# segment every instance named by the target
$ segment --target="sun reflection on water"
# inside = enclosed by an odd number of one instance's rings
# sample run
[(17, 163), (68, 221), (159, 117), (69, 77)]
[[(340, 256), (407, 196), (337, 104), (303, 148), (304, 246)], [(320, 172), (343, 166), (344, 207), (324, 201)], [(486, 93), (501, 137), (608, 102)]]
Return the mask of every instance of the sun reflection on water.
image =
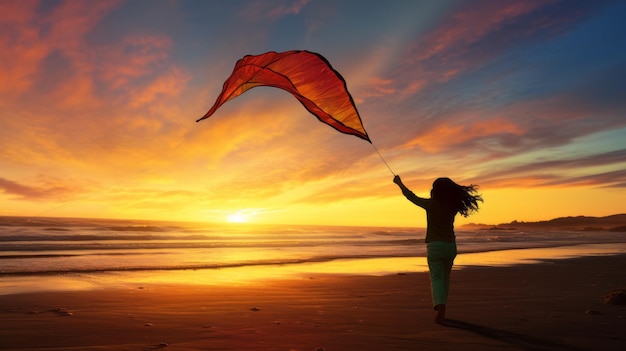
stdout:
[[(110, 288), (133, 288), (153, 284), (239, 285), (253, 284), (274, 279), (306, 279), (317, 274), (354, 275), (386, 275), (390, 274), (424, 272), (428, 271), (426, 257), (399, 257), (393, 258), (342, 259), (313, 263), (260, 265), (207, 269), (158, 270), (83, 274), (52, 275), (37, 277), (26, 276), (4, 277), (0, 284), (0, 295), (32, 291), (79, 290)], [(519, 249), (472, 253), (460, 253), (455, 260), (455, 270), (464, 269), (474, 266), (487, 266), (491, 267), (538, 263), (543, 260), (562, 259), (584, 256), (622, 254), (626, 253), (626, 245), (606, 244), (586, 244), (551, 248)]]

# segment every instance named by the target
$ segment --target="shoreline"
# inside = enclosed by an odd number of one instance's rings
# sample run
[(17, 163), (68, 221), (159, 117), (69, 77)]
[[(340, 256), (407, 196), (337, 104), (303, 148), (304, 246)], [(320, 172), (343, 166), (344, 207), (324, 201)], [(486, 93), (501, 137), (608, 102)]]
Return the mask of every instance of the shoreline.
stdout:
[(505, 267), (472, 267), (454, 271), (448, 309), (448, 326), (433, 324), (435, 315), (431, 306), (427, 272), (382, 275), (378, 276), (318, 274), (297, 277), (269, 279), (251, 284), (210, 285), (156, 283), (133, 287), (125, 286), (77, 291), (36, 292), (0, 296), (0, 349), (7, 350), (160, 350), (358, 350), (371, 351), (417, 349), (440, 350), (622, 350), (626, 344), (626, 306), (604, 304), (603, 296), (610, 290), (626, 286), (621, 268), (626, 265), (626, 254), (547, 260), (540, 263)]

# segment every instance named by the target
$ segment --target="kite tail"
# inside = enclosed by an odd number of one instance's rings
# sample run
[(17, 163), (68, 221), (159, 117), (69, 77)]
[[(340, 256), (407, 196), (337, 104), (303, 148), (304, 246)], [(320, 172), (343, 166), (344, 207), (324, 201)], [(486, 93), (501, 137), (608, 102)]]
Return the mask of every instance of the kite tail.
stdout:
[(372, 142), (371, 144), (372, 146), (378, 154), (381, 159), (386, 166), (388, 168), (392, 175), (396, 175), (389, 165), (383, 157), (379, 150), (376, 147)]

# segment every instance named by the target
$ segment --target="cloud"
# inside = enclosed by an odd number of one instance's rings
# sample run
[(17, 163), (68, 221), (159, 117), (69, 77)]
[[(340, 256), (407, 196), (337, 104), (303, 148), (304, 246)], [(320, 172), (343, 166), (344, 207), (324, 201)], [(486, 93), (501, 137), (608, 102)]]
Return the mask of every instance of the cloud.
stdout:
[(46, 199), (56, 199), (63, 198), (74, 191), (62, 185), (49, 184), (42, 186), (35, 186), (22, 184), (5, 178), (0, 177), (0, 190), (6, 194), (15, 196), (15, 199), (32, 201)]
[[(560, 171), (570, 170), (578, 168), (583, 169), (593, 167), (611, 165), (615, 166), (626, 162), (626, 149), (624, 149), (597, 154), (588, 155), (577, 158), (554, 159), (545, 161), (530, 163), (511, 168), (504, 172), (504, 176), (511, 173), (523, 173), (534, 172), (542, 170), (548, 170), (552, 169)], [(496, 175), (499, 173), (492, 173), (492, 175)]]
[[(117, 6), (116, 1), (98, 2), (93, 4), (77, 1), (68, 1), (62, 2), (50, 12), (44, 13), (38, 11), (39, 3), (34, 1), (2, 2), (0, 22), (2, 26), (2, 35), (0, 35), (0, 78), (0, 93), (6, 96), (15, 96), (33, 88), (43, 60), (50, 55), (56, 52), (68, 57), (88, 55), (90, 51), (84, 51), (82, 45), (85, 35), (91, 31), (104, 16), (108, 12)], [(80, 70), (80, 65), (75, 68)]]
[(565, 91), (542, 99), (513, 101), (506, 105), (486, 105), (474, 106), (461, 104), (457, 106), (453, 104), (443, 107), (439, 110), (433, 108), (433, 115), (429, 116), (428, 105), (419, 111), (422, 116), (409, 116), (394, 119), (397, 125), (393, 125), (394, 146), (387, 146), (388, 150), (402, 150), (406, 152), (424, 153), (445, 155), (449, 158), (458, 158), (471, 159), (475, 162), (493, 161), (542, 149), (574, 145), (577, 139), (609, 130), (623, 128), (626, 122), (621, 118), (620, 107), (616, 108), (612, 105), (599, 105), (569, 91)]
[(167, 64), (172, 47), (172, 42), (170, 38), (165, 36), (134, 34), (130, 34), (123, 39), (120, 45), (102, 47), (98, 49), (97, 70), (99, 79), (106, 84), (109, 89), (114, 90), (122, 88), (127, 86), (137, 79), (150, 74), (154, 73), (154, 70)]
[(32, 85), (32, 77), (37, 70), (39, 62), (49, 53), (50, 49), (44, 45), (38, 45), (37, 41), (39, 34), (37, 26), (30, 24), (33, 19), (33, 14), (37, 3), (30, 1), (5, 1), (0, 4), (0, 24), (1, 28), (0, 43), (0, 96), (11, 97), (24, 91)]
[(299, 14), (302, 9), (306, 6), (309, 0), (298, 0), (296, 1), (291, 1), (288, 3), (277, 4), (269, 13), (270, 17), (279, 18), (288, 15), (295, 15)]
[(289, 15), (298, 15), (309, 2), (309, 0), (298, 0), (294, 1), (288, 0), (282, 0), (260, 1), (256, 0), (245, 4), (240, 13), (245, 18), (254, 20), (268, 18), (266, 19), (276, 20)]
[[(502, 118), (497, 118), (489, 120), (483, 120), (477, 119), (472, 123), (442, 123), (434, 125), (432, 129), (427, 130), (422, 134), (417, 135), (406, 143), (402, 145), (402, 148), (410, 148), (417, 147), (427, 152), (434, 153), (443, 151), (460, 146), (466, 147), (469, 142), (476, 142), (482, 139), (513, 135), (518, 136), (522, 135), (524, 131), (521, 127), (510, 121)], [(470, 116), (467, 120), (473, 120)]]
[(430, 88), (438, 87), (455, 78), (484, 67), (508, 51), (531, 43), (536, 44), (548, 41), (572, 30), (582, 19), (591, 15), (594, 9), (604, 5), (585, 2), (563, 1), (517, 1), (513, 2), (475, 1), (463, 3), (451, 12), (430, 31), (418, 36), (410, 46), (405, 55), (381, 80), (393, 82), (394, 89), (387, 89), (388, 95), (395, 94), (395, 98), (403, 99), (411, 97)]
[(445, 67), (443, 78), (446, 80), (460, 72), (481, 65), (514, 46), (519, 46), (529, 42), (546, 41), (562, 33), (567, 28), (578, 22), (583, 15), (586, 5), (557, 1), (527, 1), (505, 2), (480, 1), (468, 3), (461, 7), (435, 30), (420, 39), (414, 44), (413, 55), (409, 56), (409, 61), (432, 67), (436, 66)]
[(409, 62), (422, 62), (436, 60), (445, 64), (460, 56), (466, 56), (468, 48), (477, 43), (482, 41), (492, 33), (502, 30), (505, 26), (516, 18), (532, 11), (545, 4), (545, 2), (532, 1), (500, 3), (499, 2), (474, 2), (461, 7), (457, 12), (453, 14), (435, 30), (422, 38), (414, 45), (414, 54), (409, 58)]
[[(132, 91), (133, 94), (130, 95), (128, 99), (128, 105), (132, 108), (142, 107), (150, 105), (153, 106), (159, 100), (170, 97), (178, 97), (184, 90), (191, 77), (191, 75), (185, 70), (174, 67), (169, 71), (165, 72), (136, 91)], [(156, 108), (157, 112), (160, 108)]]
[(358, 96), (357, 102), (361, 102), (366, 99), (373, 97), (380, 97), (394, 94), (397, 92), (397, 88), (393, 84), (393, 80), (376, 77), (368, 79)]
[[(94, 40), (93, 33), (102, 29), (102, 19), (116, 9), (117, 2), (98, 2), (94, 4), (78, 1), (66, 1), (44, 4), (17, 2), (2, 2), (3, 9), (12, 16), (0, 17), (0, 25), (3, 29), (0, 39), (0, 101), (6, 110), (0, 117), (3, 127), (0, 140), (0, 154), (5, 161), (61, 169), (79, 166), (82, 171), (112, 167), (121, 172), (146, 164), (155, 153), (161, 153), (168, 143), (161, 140), (179, 139), (183, 132), (179, 120), (185, 107), (179, 102), (191, 78), (186, 69), (174, 63), (171, 57), (173, 49), (172, 40), (166, 35), (125, 32), (116, 37)], [(41, 11), (40, 6), (46, 7), (48, 11)]]
[(306, 194), (294, 201), (294, 203), (320, 205), (339, 202), (350, 201), (374, 201), (389, 195), (389, 190), (394, 188), (390, 187), (391, 181), (391, 176), (388, 177), (387, 182), (381, 182), (377, 184), (372, 184), (371, 179), (354, 176), (358, 173), (353, 172), (353, 175), (347, 178), (340, 178), (336, 177), (330, 181), (326, 183), (324, 187), (315, 192)]
[[(626, 148), (597, 154), (587, 155), (575, 158), (556, 158), (535, 162), (530, 162), (515, 166), (493, 167), (496, 171), (486, 172), (480, 175), (481, 182), (492, 187), (525, 187), (530, 186), (534, 187), (565, 186), (595, 186), (622, 187), (626, 182), (626, 172), (622, 169), (626, 159)], [(616, 170), (606, 171), (611, 168)]]

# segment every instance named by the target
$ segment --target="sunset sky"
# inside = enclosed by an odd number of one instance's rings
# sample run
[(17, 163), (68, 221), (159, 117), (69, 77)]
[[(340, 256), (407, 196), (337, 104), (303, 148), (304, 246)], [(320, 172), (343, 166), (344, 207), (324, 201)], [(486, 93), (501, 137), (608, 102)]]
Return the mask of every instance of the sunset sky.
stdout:
[(265, 87), (255, 88), (222, 106), (210, 119), (195, 123), (213, 104), (236, 61), (247, 54), (298, 49), (320, 53), (344, 76), (370, 138), (391, 167), (417, 195), (428, 196), (433, 179), (445, 175), (462, 184), (478, 184), (485, 200), (481, 212), (456, 223), (502, 223), (514, 220), (531, 221), (578, 215), (601, 216), (626, 212), (626, 1), (399, 1), (263, 0), (229, 1), (26, 1), (0, 0), (0, 215), (125, 218), (192, 221), (383, 226), (425, 226), (424, 212), (407, 201), (392, 182), (393, 176), (369, 142), (336, 131), (320, 122), (286, 91)]

